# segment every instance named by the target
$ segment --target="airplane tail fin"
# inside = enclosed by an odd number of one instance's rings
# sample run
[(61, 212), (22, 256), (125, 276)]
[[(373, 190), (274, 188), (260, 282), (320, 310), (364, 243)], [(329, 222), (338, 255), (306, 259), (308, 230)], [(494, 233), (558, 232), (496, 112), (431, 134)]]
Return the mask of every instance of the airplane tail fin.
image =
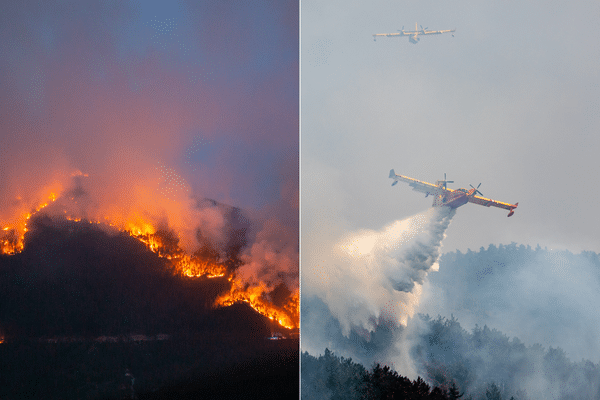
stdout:
[[(391, 169), (390, 171), (389, 178), (395, 178), (396, 176), (394, 169)], [(394, 179), (394, 183), (393, 181), (392, 186), (396, 185), (398, 182), (398, 180), (396, 179)]]

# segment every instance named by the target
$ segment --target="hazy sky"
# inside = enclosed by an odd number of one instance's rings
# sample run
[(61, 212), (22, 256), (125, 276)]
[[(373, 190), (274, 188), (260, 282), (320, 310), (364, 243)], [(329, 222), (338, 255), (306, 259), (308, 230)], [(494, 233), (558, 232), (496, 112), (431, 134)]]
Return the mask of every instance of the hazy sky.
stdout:
[(298, 1), (269, 2), (171, 1), (133, 1), (38, 1), (4, 2), (0, 9), (0, 147), (0, 200), (4, 206), (21, 191), (34, 190), (53, 178), (56, 170), (71, 171), (77, 169), (94, 176), (102, 175), (108, 185), (132, 170), (154, 168), (171, 177), (175, 186), (184, 179), (196, 194), (247, 209), (258, 209), (280, 201), (288, 202), (297, 216), (298, 157)]
[[(600, 41), (592, 32), (600, 15), (600, 3), (593, 1), (570, 3), (539, 1), (518, 2), (432, 1), (331, 1), (303, 0), (301, 7), (302, 244), (305, 263), (322, 238), (336, 236), (353, 229), (375, 229), (431, 208), (432, 200), (403, 183), (390, 187), (389, 170), (433, 183), (447, 174), (452, 189), (480, 184), (483, 196), (520, 205), (511, 219), (505, 210), (468, 204), (459, 209), (448, 230), (442, 251), (477, 250), (484, 245), (514, 242), (577, 252), (584, 250), (600, 251), (598, 236), (600, 187), (597, 183), (600, 117), (599, 87)], [(432, 30), (456, 29), (455, 38), (448, 34), (423, 37), (417, 45), (409, 43), (408, 38), (381, 38), (373, 42), (373, 34), (414, 28), (415, 21)]]
[(82, 182), (81, 174), (87, 174), (82, 190), (86, 198), (76, 202), (76, 217), (110, 221), (122, 229), (148, 224), (175, 230), (185, 251), (193, 252), (199, 247), (198, 231), (218, 242), (226, 231), (226, 219), (216, 210), (195, 205), (198, 198), (207, 198), (240, 208), (252, 222), (238, 275), (248, 283), (271, 289), (282, 281), (294, 292), (298, 288), (299, 164), (299, 1), (140, 1), (71, 0), (2, 2), (0, 12), (0, 227), (24, 226), (25, 215), (48, 200), (51, 193), (67, 193), (73, 184), (73, 174)]

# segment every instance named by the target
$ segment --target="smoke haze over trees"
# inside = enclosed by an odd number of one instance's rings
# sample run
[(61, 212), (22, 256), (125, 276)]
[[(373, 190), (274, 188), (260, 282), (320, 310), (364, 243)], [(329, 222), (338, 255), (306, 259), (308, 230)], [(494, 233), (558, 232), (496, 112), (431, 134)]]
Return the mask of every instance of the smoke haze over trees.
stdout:
[(459, 387), (477, 398), (482, 398), (492, 383), (498, 385), (502, 398), (533, 399), (551, 398), (558, 399), (592, 399), (600, 396), (600, 366), (588, 360), (577, 362), (571, 361), (560, 347), (544, 347), (539, 344), (526, 345), (517, 337), (511, 339), (499, 330), (476, 326), (470, 333), (463, 329), (457, 319), (435, 318), (420, 314), (419, 319), (425, 323), (425, 329), (412, 350), (415, 363), (420, 366), (419, 373), (426, 377), (431, 384), (444, 386), (455, 380)]
[(419, 311), (441, 316), (434, 318), (422, 313), (408, 320), (406, 327), (380, 325), (371, 334), (370, 341), (355, 332), (345, 336), (337, 321), (320, 298), (310, 297), (302, 304), (309, 312), (307, 318), (319, 319), (320, 324), (314, 334), (323, 338), (323, 345), (343, 356), (350, 356), (367, 367), (378, 360), (389, 365), (401, 375), (409, 375), (412, 380), (421, 375), (430, 385), (447, 388), (454, 382), (466, 393), (465, 398), (537, 399), (544, 398), (567, 399), (588, 399), (600, 397), (600, 367), (596, 356), (597, 344), (593, 339), (598, 331), (592, 328), (598, 316), (592, 303), (596, 301), (600, 276), (600, 256), (593, 252), (572, 253), (512, 244), (491, 246), (478, 252), (446, 253), (439, 260), (439, 271), (430, 273), (425, 281)]
[(484, 325), (501, 330), (510, 336), (520, 337), (527, 344), (539, 343), (545, 346), (559, 346), (564, 349), (569, 357), (575, 360), (584, 358), (600, 362), (600, 343), (597, 339), (600, 316), (598, 305), (600, 301), (600, 256), (593, 252), (572, 253), (568, 251), (555, 251), (510, 243), (510, 245), (491, 245), (476, 252), (471, 251), (446, 253), (441, 256), (439, 271), (430, 274), (424, 286), (419, 312), (448, 317), (455, 315), (467, 329)]
[[(561, 348), (545, 348), (538, 344), (527, 346), (517, 338), (510, 339), (500, 331), (478, 326), (470, 333), (463, 329), (457, 319), (434, 318), (421, 314), (412, 323), (421, 322), (423, 331), (410, 349), (417, 368), (419, 377), (412, 381), (404, 376), (402, 371), (396, 372), (388, 366), (376, 365), (369, 371), (362, 365), (344, 357), (338, 358), (327, 348), (320, 357), (314, 357), (306, 352), (302, 353), (302, 397), (319, 399), (408, 398), (422, 399), (435, 398), (455, 398), (458, 389), (465, 394), (463, 398), (478, 400), (519, 400), (552, 398), (557, 399), (596, 399), (600, 394), (600, 366), (587, 360), (572, 363)], [(401, 387), (407, 397), (393, 397), (395, 387), (397, 396)], [(425, 384), (432, 392), (424, 392)]]

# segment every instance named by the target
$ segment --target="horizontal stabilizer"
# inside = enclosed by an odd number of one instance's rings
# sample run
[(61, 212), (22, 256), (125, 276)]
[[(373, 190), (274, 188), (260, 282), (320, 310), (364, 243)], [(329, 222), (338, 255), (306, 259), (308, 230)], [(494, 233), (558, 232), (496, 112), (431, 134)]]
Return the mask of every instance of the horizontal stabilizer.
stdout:
[(393, 182), (392, 185), (393, 186), (397, 184), (399, 182), (397, 180)]

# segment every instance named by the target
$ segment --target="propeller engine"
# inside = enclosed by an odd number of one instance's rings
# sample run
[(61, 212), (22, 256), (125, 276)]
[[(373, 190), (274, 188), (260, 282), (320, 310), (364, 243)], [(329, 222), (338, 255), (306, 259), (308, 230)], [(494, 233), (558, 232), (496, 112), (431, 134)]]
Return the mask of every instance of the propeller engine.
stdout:
[(444, 173), (444, 180), (438, 182), (445, 184), (444, 185), (444, 189), (447, 189), (447, 183), (454, 183), (454, 181), (450, 181), (446, 180), (446, 173)]
[(447, 189), (447, 183), (454, 183), (454, 181), (450, 181), (446, 180), (446, 173), (444, 173), (444, 189)]
[(480, 195), (483, 196), (483, 194), (477, 189), (480, 187), (481, 183), (479, 183), (479, 184), (476, 188), (472, 185), (470, 183), (471, 188), (475, 189), (475, 193)]

